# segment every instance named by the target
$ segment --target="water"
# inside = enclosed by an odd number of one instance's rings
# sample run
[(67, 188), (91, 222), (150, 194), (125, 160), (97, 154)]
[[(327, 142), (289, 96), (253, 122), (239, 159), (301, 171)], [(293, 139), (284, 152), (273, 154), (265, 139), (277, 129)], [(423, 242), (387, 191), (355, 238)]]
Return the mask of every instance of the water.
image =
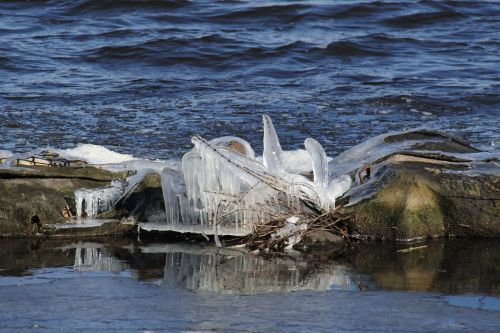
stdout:
[(272, 116), (285, 149), (300, 148), (308, 135), (317, 138), (330, 157), (369, 137), (389, 131), (422, 126), (447, 130), (466, 138), (483, 148), (499, 145), (500, 27), (500, 8), (496, 1), (320, 1), (308, 2), (147, 0), (143, 1), (48, 0), (44, 1), (1, 1), (0, 9), (0, 148), (21, 152), (41, 146), (72, 147), (79, 143), (99, 144), (120, 152), (150, 158), (179, 157), (190, 146), (190, 135), (199, 134), (209, 139), (223, 135), (238, 135), (249, 141), (259, 153), (262, 146), (261, 113)]
[(272, 256), (247, 255), (236, 250), (220, 249), (204, 244), (138, 242), (126, 239), (93, 241), (39, 240), (3, 240), (0, 252), (0, 331), (46, 331), (207, 332), (390, 332), (497, 332), (500, 324), (500, 272), (498, 266), (500, 243), (496, 241), (465, 241), (429, 242), (425, 248), (406, 253), (396, 252), (405, 245), (360, 244), (343, 254), (329, 252)]
[[(208, 139), (235, 134), (250, 142), (258, 155), (262, 152), (261, 114), (266, 113), (272, 117), (284, 150), (303, 148), (304, 138), (315, 137), (332, 157), (367, 138), (394, 130), (420, 127), (447, 130), (487, 150), (497, 149), (500, 142), (500, 7), (496, 1), (312, 1), (308, 2), (143, 0), (1, 1), (0, 13), (0, 149), (21, 152), (44, 146), (71, 148), (80, 142), (101, 145), (118, 152), (151, 159), (179, 157), (191, 147), (190, 138), (196, 133)], [(184, 244), (144, 244), (128, 240), (103, 242), (25, 241), (2, 239), (0, 251), (0, 331), (81, 331), (198, 332), (211, 331), (304, 332), (371, 332), (497, 332), (500, 325), (499, 242), (472, 242), (432, 243), (425, 249), (398, 255), (395, 245), (365, 245), (339, 257), (327, 253), (264, 258)]]

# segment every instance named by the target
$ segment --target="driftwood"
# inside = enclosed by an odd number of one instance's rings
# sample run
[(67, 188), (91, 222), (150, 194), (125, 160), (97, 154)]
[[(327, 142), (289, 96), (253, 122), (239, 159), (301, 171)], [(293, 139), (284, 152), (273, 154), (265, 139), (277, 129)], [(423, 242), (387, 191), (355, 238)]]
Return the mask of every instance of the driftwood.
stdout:
[[(302, 239), (314, 237), (318, 234), (325, 233), (336, 235), (346, 242), (350, 242), (346, 221), (350, 218), (346, 215), (333, 210), (319, 215), (312, 213), (306, 214), (303, 212), (295, 212), (278, 219), (273, 219), (262, 224), (257, 225), (253, 233), (242, 240), (242, 244), (253, 250), (266, 251), (274, 250), (279, 251), (292, 248), (293, 245), (299, 244)], [(290, 233), (280, 235), (280, 231), (287, 226), (290, 216), (298, 218), (299, 224), (305, 228), (297, 228)]]

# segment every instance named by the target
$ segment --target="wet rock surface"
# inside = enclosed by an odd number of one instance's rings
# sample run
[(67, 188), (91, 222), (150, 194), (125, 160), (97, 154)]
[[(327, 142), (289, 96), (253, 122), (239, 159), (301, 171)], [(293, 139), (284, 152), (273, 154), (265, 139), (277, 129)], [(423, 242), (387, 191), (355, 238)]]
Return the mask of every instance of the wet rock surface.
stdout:
[(351, 216), (351, 227), (360, 234), (382, 239), (399, 239), (403, 240), (416, 238), (444, 236), (449, 237), (500, 237), (500, 176), (492, 174), (484, 174), (472, 175), (455, 170), (446, 169), (425, 163), (411, 163), (405, 162), (389, 164), (383, 167), (368, 186), (377, 187), (376, 193), (345, 209)]
[(165, 207), (162, 190), (161, 178), (158, 173), (148, 173), (143, 179), (139, 185), (135, 188), (131, 194), (123, 198), (118, 202), (113, 210), (100, 215), (101, 218), (108, 218), (132, 221), (151, 222), (158, 222), (166, 219)]
[(73, 221), (68, 216), (68, 211), (74, 210), (74, 191), (79, 188), (94, 188), (106, 185), (113, 179), (127, 176), (126, 173), (114, 173), (93, 167), (88, 166), (81, 168), (64, 168), (42, 167), (0, 169), (0, 235), (7, 236), (36, 236), (63, 233), (69, 235), (69, 230), (57, 231), (53, 226)]
[(386, 239), (409, 240), (432, 237), (454, 237), (477, 238), (500, 237), (500, 165), (496, 157), (478, 155), (479, 151), (458, 139), (439, 132), (417, 131), (406, 135), (388, 136), (386, 142), (421, 140), (425, 137), (427, 141), (418, 141), (405, 150), (396, 150), (378, 159), (370, 164), (371, 174), (369, 179), (346, 194), (344, 212), (351, 215), (350, 226), (355, 233), (365, 239)]

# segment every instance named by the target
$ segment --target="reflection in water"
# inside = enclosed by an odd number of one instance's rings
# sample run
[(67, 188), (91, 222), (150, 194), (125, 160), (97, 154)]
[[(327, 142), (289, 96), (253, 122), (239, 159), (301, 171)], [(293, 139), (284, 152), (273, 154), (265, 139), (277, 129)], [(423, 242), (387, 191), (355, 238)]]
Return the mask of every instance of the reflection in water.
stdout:
[(119, 272), (128, 269), (128, 265), (125, 263), (112, 256), (109, 250), (103, 248), (102, 244), (94, 243), (81, 243), (75, 249), (75, 254), (74, 269), (77, 271), (100, 271)]
[(356, 271), (370, 276), (378, 286), (384, 289), (394, 290), (435, 291), (453, 294), (478, 292), (483, 293), (500, 294), (500, 244), (499, 240), (455, 240), (451, 241), (428, 242), (426, 248), (406, 253), (398, 253), (397, 250), (409, 246), (402, 244), (396, 245), (364, 244), (354, 249), (345, 260)]
[(500, 295), (500, 241), (469, 241), (461, 240), (442, 242), (429, 242), (425, 248), (405, 253), (396, 252), (406, 245), (396, 244), (358, 244), (344, 256), (337, 258), (322, 254), (301, 254), (274, 256), (257, 256), (230, 249), (218, 249), (214, 247), (181, 243), (161, 244), (150, 244), (138, 243), (132, 240), (113, 240), (100, 243), (93, 242), (75, 243), (59, 240), (22, 240), (4, 239), (0, 248), (0, 276), (23, 276), (37, 273), (37, 268), (72, 267), (74, 271), (82, 272), (95, 271), (115, 273), (125, 271), (141, 281), (158, 284), (166, 288), (172, 288), (223, 293), (237, 293), (246, 294), (287, 292), (301, 290), (341, 290), (358, 291), (379, 289), (392, 290), (434, 291), (450, 294), (474, 293)]
[(311, 263), (301, 258), (266, 257), (250, 255), (237, 251), (224, 249), (195, 247), (182, 244), (168, 244), (156, 249), (166, 254), (163, 280), (161, 285), (171, 288), (180, 288), (197, 291), (213, 291), (221, 293), (240, 293), (247, 294), (304, 290), (313, 290), (324, 291), (334, 288), (340, 290), (358, 290), (358, 285), (353, 279), (355, 275), (345, 266), (332, 263), (326, 264)]

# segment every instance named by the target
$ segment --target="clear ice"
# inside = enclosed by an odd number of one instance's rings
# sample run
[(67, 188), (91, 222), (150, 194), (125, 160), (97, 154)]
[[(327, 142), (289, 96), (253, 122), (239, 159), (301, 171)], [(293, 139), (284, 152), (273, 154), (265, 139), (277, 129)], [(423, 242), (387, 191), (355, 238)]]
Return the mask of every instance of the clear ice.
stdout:
[(271, 118), (267, 115), (263, 115), (264, 133), (264, 137), (263, 142), (264, 146), (263, 159), (263, 163), (269, 172), (278, 174), (284, 171), (283, 162), (283, 152), (276, 132), (273, 125)]
[[(305, 201), (321, 210), (334, 209), (336, 199), (348, 190), (352, 184), (350, 176), (344, 175), (333, 177), (329, 165), (330, 160), (319, 142), (311, 138), (305, 140), (305, 150), (283, 151), (277, 134), (270, 117), (264, 114), (263, 119), (264, 132), (263, 143), (264, 148), (262, 157), (257, 157), (248, 141), (232, 136), (218, 138), (208, 141), (198, 136), (192, 137), (193, 149), (185, 154), (181, 160), (157, 161), (143, 161), (127, 155), (117, 156), (103, 160), (111, 162), (101, 167), (111, 170), (136, 170), (135, 174), (122, 183), (115, 182), (108, 186), (95, 189), (80, 189), (75, 192), (77, 212), (78, 217), (94, 218), (100, 213), (113, 208), (118, 201), (126, 199), (137, 187), (147, 174), (154, 173), (160, 175), (165, 208), (165, 224), (173, 229), (177, 226), (191, 226), (200, 228), (192, 230), (211, 230), (217, 234), (217, 228), (231, 228), (251, 232), (257, 222), (269, 219), (279, 213), (284, 213), (291, 208), (298, 209), (301, 201)], [(70, 151), (75, 154), (84, 148), (99, 151), (96, 147), (82, 147), (76, 151)], [(312, 170), (313, 180), (308, 178)]]
[(96, 188), (94, 189), (79, 189), (75, 191), (75, 198), (77, 218), (81, 219), (85, 217), (90, 220), (96, 217), (100, 213), (110, 210), (122, 195), (127, 182), (117, 179), (112, 181), (110, 186)]

